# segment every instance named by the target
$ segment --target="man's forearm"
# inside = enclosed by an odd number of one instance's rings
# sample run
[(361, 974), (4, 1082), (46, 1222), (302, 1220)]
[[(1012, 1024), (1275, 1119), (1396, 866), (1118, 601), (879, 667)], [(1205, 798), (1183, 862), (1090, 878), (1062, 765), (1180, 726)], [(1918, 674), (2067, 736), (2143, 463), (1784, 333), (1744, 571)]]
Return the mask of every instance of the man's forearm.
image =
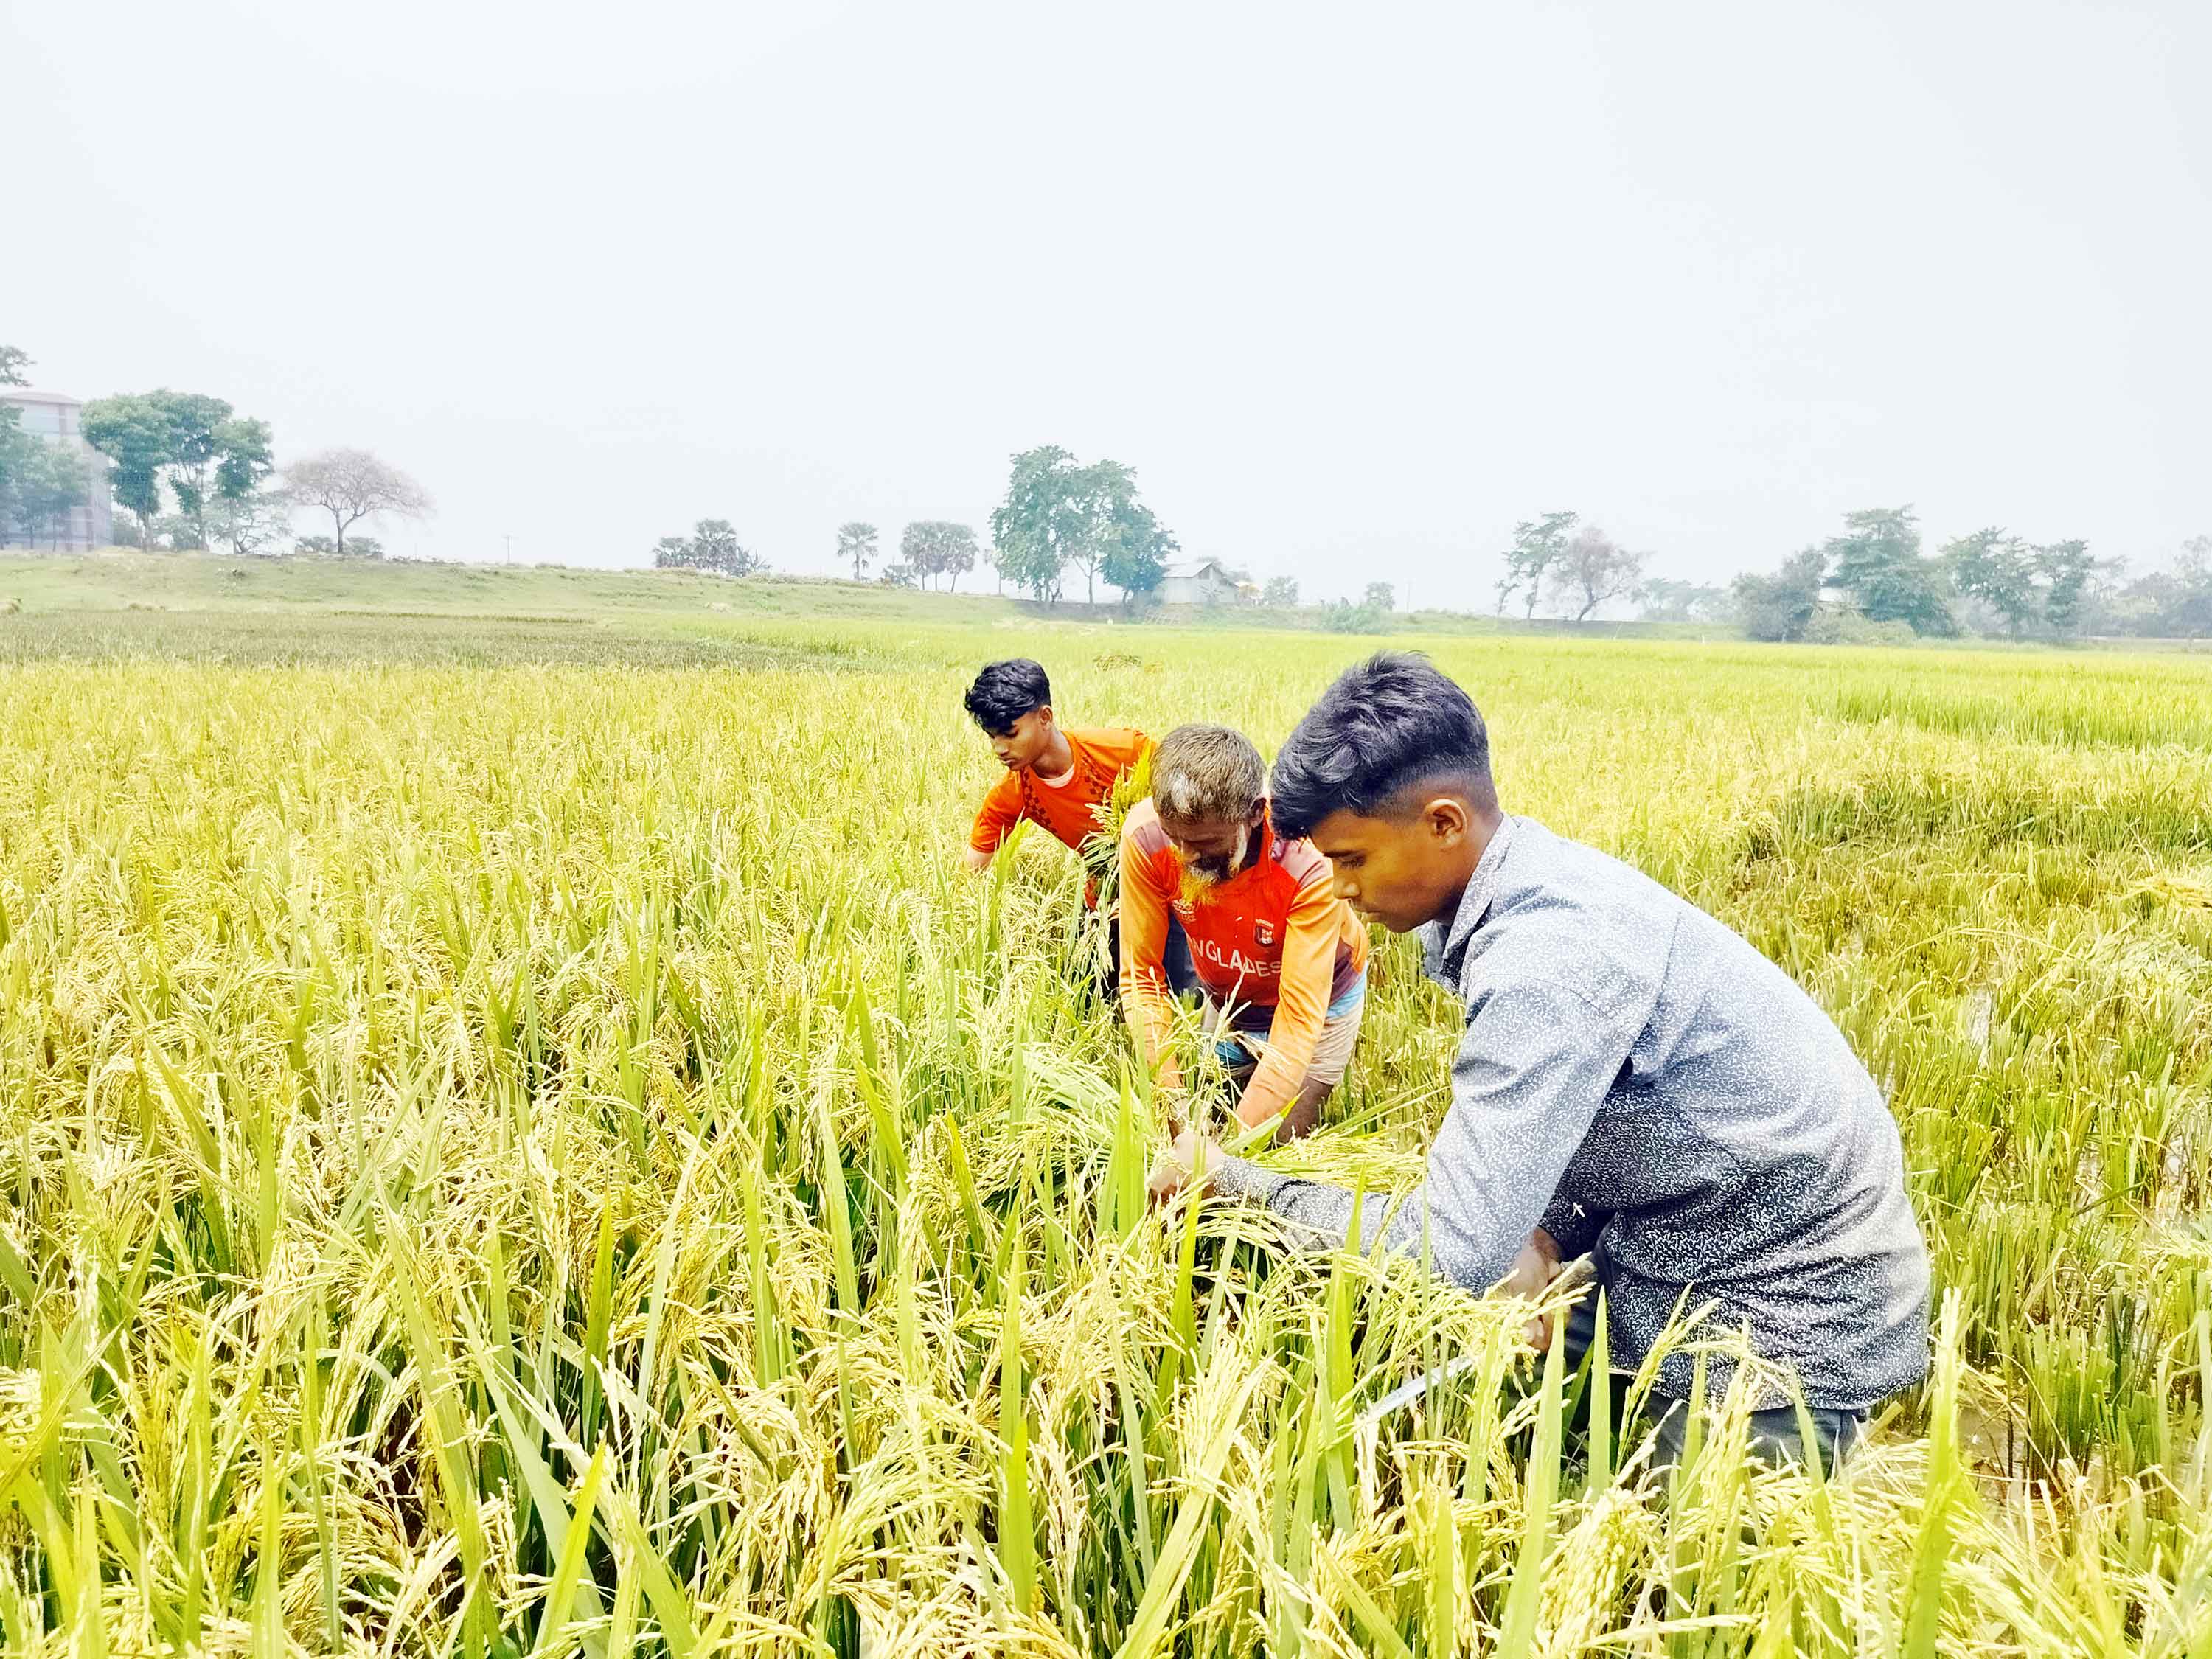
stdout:
[[(1343, 1187), (1271, 1172), (1248, 1160), (1230, 1156), (1224, 1158), (1215, 1181), (1218, 1190), (1257, 1200), (1294, 1227), (1316, 1248), (1327, 1249), (1349, 1245), (1355, 1194)], [(1387, 1193), (1368, 1193), (1360, 1199), (1360, 1237), (1357, 1247), (1365, 1253), (1381, 1249), (1419, 1254), (1427, 1210), (1423, 1188), (1419, 1188), (1395, 1200)]]
[(1139, 964), (1125, 962), (1119, 993), (1121, 1009), (1140, 1059), (1160, 1087), (1179, 1087), (1181, 1075), (1173, 1042), (1173, 1019), (1170, 1001), (1164, 989), (1164, 970), (1158, 964)]
[[(1387, 1193), (1367, 1193), (1360, 1198), (1360, 1252), (1419, 1255), (1426, 1243), (1431, 1269), (1439, 1277), (1471, 1291), (1486, 1291), (1504, 1281), (1504, 1288), (1516, 1294), (1534, 1295), (1556, 1275), (1561, 1257), (1555, 1241), (1540, 1227), (1515, 1245), (1503, 1265), (1432, 1229), (1425, 1185), (1396, 1198)], [(1355, 1195), (1346, 1188), (1270, 1172), (1244, 1158), (1221, 1157), (1212, 1182), (1220, 1193), (1258, 1200), (1299, 1232), (1302, 1243), (1316, 1250), (1348, 1247)]]

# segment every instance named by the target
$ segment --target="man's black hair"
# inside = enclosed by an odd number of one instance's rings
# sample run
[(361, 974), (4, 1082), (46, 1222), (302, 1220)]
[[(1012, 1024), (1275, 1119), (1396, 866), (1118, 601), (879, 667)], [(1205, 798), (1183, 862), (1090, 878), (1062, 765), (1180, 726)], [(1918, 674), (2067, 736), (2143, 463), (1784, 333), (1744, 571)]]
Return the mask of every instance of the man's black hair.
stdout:
[(1282, 746), (1273, 765), (1270, 791), (1272, 817), (1279, 833), (1291, 837), (1308, 836), (1319, 823), (1340, 809), (1365, 817), (1389, 817), (1403, 804), (1395, 799), (1412, 785), (1431, 781), (1455, 782), (1479, 802), (1492, 793), (1487, 734), (1482, 717), (1467, 692), (1419, 653), (1384, 652), (1345, 672), (1315, 704)]
[(987, 735), (1003, 737), (1012, 732), (1018, 719), (1051, 702), (1051, 691), (1046, 672), (1039, 663), (1025, 658), (991, 662), (981, 670), (964, 698), (966, 710)]

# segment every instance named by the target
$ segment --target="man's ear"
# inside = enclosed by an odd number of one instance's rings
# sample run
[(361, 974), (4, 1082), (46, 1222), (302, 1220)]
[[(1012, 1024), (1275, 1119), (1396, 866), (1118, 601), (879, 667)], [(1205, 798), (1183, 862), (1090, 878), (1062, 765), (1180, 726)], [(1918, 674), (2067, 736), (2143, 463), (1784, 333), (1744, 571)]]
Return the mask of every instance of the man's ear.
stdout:
[(1263, 793), (1255, 804), (1248, 821), (1249, 827), (1256, 828), (1265, 819), (1271, 804), (1268, 797)]
[(1433, 840), (1442, 848), (1453, 848), (1463, 842), (1472, 828), (1472, 816), (1466, 803), (1455, 797), (1443, 796), (1431, 799), (1423, 809), (1423, 821)]

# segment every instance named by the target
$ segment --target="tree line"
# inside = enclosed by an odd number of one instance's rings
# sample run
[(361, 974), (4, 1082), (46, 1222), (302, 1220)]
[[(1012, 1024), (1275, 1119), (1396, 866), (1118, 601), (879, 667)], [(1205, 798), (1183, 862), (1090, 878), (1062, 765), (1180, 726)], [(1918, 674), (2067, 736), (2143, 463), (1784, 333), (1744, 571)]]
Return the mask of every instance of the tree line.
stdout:
[[(1159, 588), (1178, 543), (1138, 494), (1134, 469), (1109, 459), (1084, 464), (1065, 448), (1048, 444), (1012, 456), (1006, 495), (990, 518), (992, 544), (985, 547), (973, 526), (948, 520), (915, 520), (904, 526), (895, 561), (884, 562), (880, 530), (870, 521), (851, 520), (837, 528), (835, 557), (859, 582), (874, 568), (886, 586), (956, 589), (960, 578), (982, 565), (994, 570), (1001, 591), (1009, 583), (1040, 599), (1059, 601), (1072, 571), (1083, 574), (1086, 602), (1096, 603), (1096, 586), (1102, 580), (1120, 590), (1124, 605), (1131, 608)], [(714, 556), (704, 534), (709, 525), (729, 530), (722, 520), (702, 521), (692, 538), (663, 538), (653, 551), (656, 568), (709, 568), (730, 575), (748, 575), (768, 567), (727, 537), (728, 555)]]
[[(899, 562), (884, 567), (879, 580), (890, 586), (915, 587), (947, 579), (949, 590), (956, 590), (959, 576), (974, 569), (981, 556), (975, 531), (969, 526), (942, 520), (910, 522), (901, 538)], [(742, 545), (731, 522), (720, 518), (698, 520), (690, 537), (663, 537), (653, 548), (653, 562), (656, 568), (694, 569), (735, 578), (767, 573), (770, 567), (766, 559)], [(873, 524), (854, 520), (838, 527), (836, 553), (840, 564), (850, 563), (854, 581), (861, 580), (879, 558), (879, 532)]]
[[(106, 459), (107, 488), (139, 547), (187, 550), (223, 545), (238, 556), (264, 551), (289, 534), (293, 515), (302, 510), (331, 516), (332, 534), (300, 538), (298, 550), (380, 557), (381, 544), (350, 532), (362, 521), (381, 515), (420, 517), (434, 510), (429, 496), (415, 481), (369, 452), (356, 448), (325, 449), (276, 468), (270, 423), (238, 413), (229, 402), (210, 394), (162, 389), (91, 400), (80, 409), (78, 437)], [(72, 513), (87, 503), (94, 477), (75, 447), (23, 431), (18, 410), (0, 408), (0, 525), (33, 541), (59, 538)], [(29, 358), (19, 347), (0, 346), (0, 385), (23, 386)]]
[(1982, 528), (1926, 552), (1915, 512), (1908, 506), (1849, 512), (1843, 533), (1799, 551), (1772, 573), (1744, 574), (1731, 586), (1735, 620), (1752, 639), (1775, 641), (1845, 642), (1981, 635), (2054, 640), (2092, 635), (2191, 638), (2212, 633), (2212, 537), (2186, 542), (2174, 569), (2130, 577), (2124, 559), (2097, 560), (2081, 538), (2036, 543), (1999, 526)]
[[(1984, 527), (1927, 552), (1914, 510), (1909, 506), (1847, 513), (1843, 532), (1799, 551), (1773, 571), (1741, 574), (1726, 586), (1646, 576), (1649, 554), (1627, 549), (1574, 512), (1549, 512), (1516, 524), (1495, 590), (1498, 612), (1517, 602), (1528, 620), (1542, 606), (1577, 622), (1612, 602), (1634, 602), (1644, 620), (1736, 625), (1755, 641), (1846, 642), (1980, 635), (2045, 640), (2104, 634), (2183, 638), (2212, 635), (2212, 537), (2187, 541), (2172, 568), (2130, 576), (2124, 559), (2097, 560), (2081, 538), (2036, 542), (1998, 526)], [(108, 460), (108, 487), (140, 545), (262, 552), (288, 533), (295, 513), (327, 514), (332, 533), (299, 538), (298, 550), (381, 557), (382, 547), (356, 527), (382, 515), (419, 517), (434, 510), (427, 491), (367, 450), (331, 448), (276, 467), (270, 425), (211, 395), (162, 389), (94, 400), (82, 406), (79, 435)], [(1087, 603), (1103, 580), (1133, 608), (1159, 590), (1180, 544), (1139, 495), (1134, 468), (1109, 458), (1085, 463), (1062, 447), (1045, 444), (1012, 456), (1006, 495), (990, 517), (991, 546), (968, 524), (936, 519), (907, 524), (894, 562), (883, 563), (878, 527), (858, 519), (838, 527), (836, 555), (858, 581), (881, 562), (880, 580), (893, 586), (951, 587), (981, 564), (1034, 598), (1058, 601), (1072, 571), (1082, 574)], [(78, 451), (22, 430), (19, 410), (0, 407), (0, 529), (32, 541), (60, 538), (93, 479)], [(743, 545), (729, 520), (704, 519), (687, 536), (663, 537), (652, 550), (653, 565), (740, 577), (767, 571), (767, 561)], [(1384, 627), (1395, 603), (1389, 583), (1370, 582), (1362, 595), (1323, 605), (1323, 625), (1362, 633)], [(0, 386), (23, 386), (29, 359), (20, 348), (0, 344)], [(1279, 576), (1266, 582), (1260, 603), (1273, 609), (1298, 605), (1297, 581)]]
[(1914, 510), (1909, 505), (1846, 513), (1843, 531), (1793, 555), (1778, 570), (1742, 574), (1726, 586), (1646, 576), (1647, 555), (1626, 550), (1574, 513), (1547, 513), (1516, 524), (1496, 590), (1498, 611), (1517, 600), (1527, 620), (1543, 605), (1560, 617), (1580, 621), (1609, 601), (1633, 603), (1642, 620), (1738, 626), (1753, 640), (1822, 643), (1876, 642), (1974, 635), (2054, 641), (2093, 635), (2178, 637), (2212, 635), (2212, 538), (2188, 541), (2173, 568), (2130, 577), (2124, 559), (2098, 560), (2081, 538), (2036, 541), (2000, 527), (1985, 527), (1927, 550)]

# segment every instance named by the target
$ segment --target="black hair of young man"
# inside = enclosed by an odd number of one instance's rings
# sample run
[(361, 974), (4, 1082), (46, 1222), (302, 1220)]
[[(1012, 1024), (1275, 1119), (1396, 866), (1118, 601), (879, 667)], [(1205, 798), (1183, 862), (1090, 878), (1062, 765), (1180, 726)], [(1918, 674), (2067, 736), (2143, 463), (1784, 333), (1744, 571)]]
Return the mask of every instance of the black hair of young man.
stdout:
[(987, 735), (1001, 738), (1012, 732), (1021, 717), (1052, 702), (1048, 678), (1042, 665), (1030, 659), (1015, 659), (988, 663), (978, 673), (964, 698), (965, 709)]
[(1419, 653), (1383, 652), (1346, 671), (1314, 705), (1279, 751), (1269, 783), (1273, 817), (1278, 833), (1291, 837), (1309, 836), (1320, 823), (1340, 810), (1363, 817), (1389, 817), (1419, 810), (1413, 785), (1448, 782), (1476, 803), (1495, 802), (1487, 732), (1482, 717), (1467, 692)]

